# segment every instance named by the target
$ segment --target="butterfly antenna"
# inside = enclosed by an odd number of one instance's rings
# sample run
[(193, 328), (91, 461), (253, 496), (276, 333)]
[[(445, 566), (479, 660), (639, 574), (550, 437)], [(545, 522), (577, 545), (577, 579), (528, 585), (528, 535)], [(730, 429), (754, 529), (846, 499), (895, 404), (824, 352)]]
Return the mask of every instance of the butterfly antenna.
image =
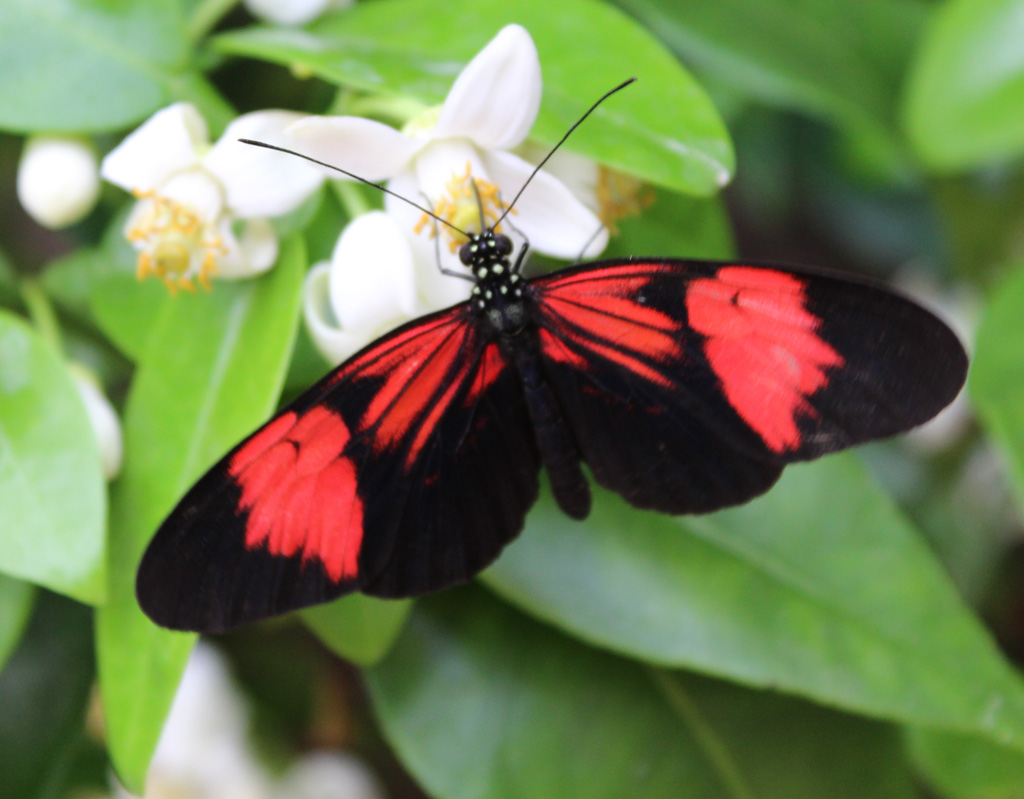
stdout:
[(468, 239), (470, 235), (434, 213), (420, 204), (390, 190), (381, 184), (375, 183), (334, 165), (319, 160), (310, 156), (279, 146), (260, 141), (242, 138), (237, 141), (250, 145), (280, 152), (298, 157), (318, 165), (338, 172), (352, 179), (377, 189), (386, 194), (394, 197), (416, 208), (431, 218), (444, 225)]
[(476, 179), (470, 177), (470, 183), (478, 207), (480, 231), (482, 233), (487, 230), (483, 202), (477, 184)]
[(598, 106), (611, 96), (637, 80), (633, 77), (605, 93), (571, 126), (557, 143), (534, 169), (507, 207), (492, 227), (492, 231), (502, 222), (512, 209), (525, 189), (540, 170), (582, 122), (593, 113)]

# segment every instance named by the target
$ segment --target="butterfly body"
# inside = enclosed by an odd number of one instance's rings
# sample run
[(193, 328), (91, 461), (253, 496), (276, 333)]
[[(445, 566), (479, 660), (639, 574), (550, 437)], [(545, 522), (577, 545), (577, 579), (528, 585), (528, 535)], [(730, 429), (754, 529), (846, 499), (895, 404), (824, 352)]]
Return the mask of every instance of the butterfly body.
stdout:
[(470, 300), (403, 325), (354, 355), (224, 457), (189, 491), (157, 532), (139, 568), (136, 593), (144, 610), (159, 624), (178, 629), (217, 631), (359, 590), (380, 597), (414, 596), (468, 580), (491, 562), (520, 531), (538, 494), (541, 467), (547, 472), (556, 501), (566, 514), (580, 520), (590, 511), (589, 477), (638, 507), (673, 513), (701, 513), (745, 501), (768, 490), (786, 465), (905, 430), (929, 419), (953, 399), (965, 379), (966, 355), (950, 329), (921, 307), (871, 282), (817, 270), (668, 259), (634, 259), (583, 264), (530, 280), (520, 275), (524, 252), (512, 263), (509, 239), (489, 231), (471, 238), (459, 253), (475, 280)]

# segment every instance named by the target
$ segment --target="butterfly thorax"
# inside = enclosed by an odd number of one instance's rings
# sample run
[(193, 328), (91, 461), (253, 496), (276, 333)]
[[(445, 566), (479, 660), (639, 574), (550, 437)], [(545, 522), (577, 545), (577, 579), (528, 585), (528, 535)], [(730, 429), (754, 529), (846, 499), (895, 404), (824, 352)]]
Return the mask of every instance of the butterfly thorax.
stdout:
[(472, 236), (459, 250), (459, 258), (471, 271), (475, 284), (471, 293), (471, 306), (476, 313), (485, 318), (496, 332), (506, 336), (515, 334), (524, 327), (527, 316), (525, 307), (524, 282), (518, 272), (519, 260), (514, 266), (509, 259), (513, 245), (508, 237), (489, 230)]

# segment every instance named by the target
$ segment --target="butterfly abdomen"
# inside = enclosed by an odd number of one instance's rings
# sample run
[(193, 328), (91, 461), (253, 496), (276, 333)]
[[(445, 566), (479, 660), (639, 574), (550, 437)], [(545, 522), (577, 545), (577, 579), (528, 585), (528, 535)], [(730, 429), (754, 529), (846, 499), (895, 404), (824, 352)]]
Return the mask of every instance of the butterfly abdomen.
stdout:
[(514, 364), (522, 382), (527, 407), (541, 459), (547, 471), (555, 498), (561, 510), (574, 519), (585, 519), (590, 513), (591, 495), (587, 479), (582, 470), (580, 451), (551, 386), (543, 371), (539, 341), (535, 327), (530, 326), (514, 335), (500, 338), (500, 345), (506, 357)]

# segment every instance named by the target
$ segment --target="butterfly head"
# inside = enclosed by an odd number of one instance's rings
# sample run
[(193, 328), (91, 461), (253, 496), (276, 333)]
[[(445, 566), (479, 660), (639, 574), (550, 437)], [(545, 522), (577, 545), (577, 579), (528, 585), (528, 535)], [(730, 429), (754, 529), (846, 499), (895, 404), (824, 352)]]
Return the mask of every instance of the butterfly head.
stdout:
[(480, 267), (489, 267), (495, 263), (504, 263), (507, 267), (509, 256), (512, 251), (512, 242), (506, 235), (495, 233), (489, 229), (479, 234), (472, 234), (468, 240), (459, 248), (459, 257), (463, 264), (470, 268), (475, 277)]
[(487, 317), (496, 330), (505, 334), (514, 333), (522, 328), (525, 313), (523, 303), (523, 281), (511, 263), (512, 241), (506, 236), (486, 229), (483, 233), (472, 235), (459, 251), (460, 260), (469, 268), (476, 283), (471, 292), (471, 301), (476, 310)]

